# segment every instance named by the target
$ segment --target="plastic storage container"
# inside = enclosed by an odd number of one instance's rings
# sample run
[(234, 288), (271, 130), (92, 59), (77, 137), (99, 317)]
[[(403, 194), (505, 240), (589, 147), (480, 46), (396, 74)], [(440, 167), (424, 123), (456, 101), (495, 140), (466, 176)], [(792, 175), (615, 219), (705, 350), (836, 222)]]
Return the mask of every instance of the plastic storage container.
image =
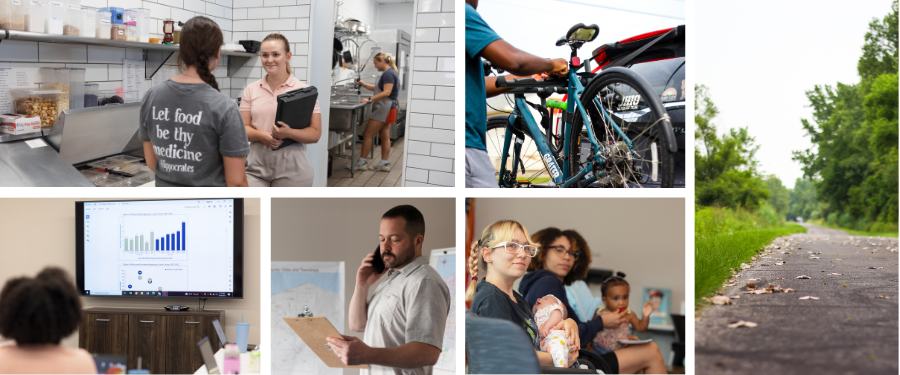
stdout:
[(63, 28), (63, 35), (80, 36), (83, 28), (83, 14), (81, 10), (80, 0), (67, 0), (67, 16), (66, 16)]
[(30, 3), (26, 0), (0, 0), (0, 29), (24, 31), (25, 29), (25, 18), (30, 9)]
[(41, 119), (41, 124), (42, 128), (48, 128), (52, 126), (58, 117), (58, 111), (57, 104), (59, 100), (60, 90), (41, 90), (32, 88), (26, 89), (16, 89), (10, 90), (10, 95), (13, 102), (16, 114), (38, 117)]
[(123, 23), (126, 25), (137, 26), (138, 12), (139, 14), (138, 9), (126, 9), (124, 10), (123, 19)]
[(138, 31), (138, 38), (140, 42), (149, 43), (151, 23), (152, 21), (150, 17), (150, 9), (144, 8), (138, 8), (139, 12), (137, 25)]
[(48, 7), (49, 5), (47, 0), (30, 0), (30, 10), (26, 13), (25, 22), (26, 31), (44, 33), (46, 32), (46, 19), (49, 11)]
[(84, 98), (83, 107), (86, 108), (95, 107), (99, 105), (98, 95), (99, 93), (99, 84), (86, 83), (84, 86)]
[(62, 113), (63, 110), (69, 109), (69, 68), (41, 68), (40, 71), (42, 78), (41, 90), (57, 90), (60, 92), (57, 98), (56, 108), (57, 112), (56, 116)]
[(119, 40), (126, 40), (126, 37), (124, 21), (124, 9), (115, 7), (108, 7), (106, 8), (101, 8), (100, 10), (101, 12), (106, 11), (110, 12), (110, 39)]
[(67, 9), (65, 0), (48, 0), (48, 11), (46, 19), (45, 31), (47, 34), (62, 35), (64, 23), (67, 15)]
[(108, 8), (100, 8), (96, 13), (96, 17), (97, 17), (95, 25), (96, 28), (95, 33), (97, 38), (104, 39), (111, 39), (111, 19), (112, 15)]
[(96, 28), (97, 10), (93, 8), (82, 7), (83, 28), (81, 30), (81, 36), (88, 37), (96, 37)]
[(125, 25), (126, 35), (126, 41), (138, 41), (138, 36), (137, 27), (135, 26), (129, 25)]
[(70, 72), (69, 73), (69, 108), (74, 109), (83, 108), (84, 104), (84, 92), (85, 68), (69, 68)]

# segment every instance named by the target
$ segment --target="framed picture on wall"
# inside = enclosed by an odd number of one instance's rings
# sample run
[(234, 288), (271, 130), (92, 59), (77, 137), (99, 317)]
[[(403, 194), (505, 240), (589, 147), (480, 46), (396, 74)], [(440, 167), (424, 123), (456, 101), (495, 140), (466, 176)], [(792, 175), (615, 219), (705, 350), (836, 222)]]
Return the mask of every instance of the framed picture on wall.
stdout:
[(650, 325), (671, 325), (670, 316), (669, 314), (672, 294), (670, 289), (646, 287), (643, 290), (643, 301), (641, 305), (642, 307), (648, 300), (654, 305), (654, 310), (650, 316)]

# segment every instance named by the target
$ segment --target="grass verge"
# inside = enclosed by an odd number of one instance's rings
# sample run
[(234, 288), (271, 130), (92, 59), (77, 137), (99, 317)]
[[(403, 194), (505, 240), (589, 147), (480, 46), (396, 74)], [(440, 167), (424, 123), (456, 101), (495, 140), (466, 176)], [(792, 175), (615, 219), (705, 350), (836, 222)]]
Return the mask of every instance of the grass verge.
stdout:
[(898, 231), (886, 232), (871, 232), (855, 230), (839, 227), (839, 226), (826, 223), (823, 219), (809, 221), (810, 223), (824, 227), (834, 229), (841, 230), (846, 232), (851, 235), (856, 236), (888, 237), (898, 238)]
[(731, 270), (739, 267), (776, 238), (794, 233), (806, 233), (806, 228), (794, 223), (762, 229), (750, 229), (735, 231), (728, 231), (728, 228), (723, 228), (716, 234), (704, 236), (698, 236), (695, 241), (695, 303), (698, 307), (702, 302), (702, 298), (712, 295), (731, 275)]

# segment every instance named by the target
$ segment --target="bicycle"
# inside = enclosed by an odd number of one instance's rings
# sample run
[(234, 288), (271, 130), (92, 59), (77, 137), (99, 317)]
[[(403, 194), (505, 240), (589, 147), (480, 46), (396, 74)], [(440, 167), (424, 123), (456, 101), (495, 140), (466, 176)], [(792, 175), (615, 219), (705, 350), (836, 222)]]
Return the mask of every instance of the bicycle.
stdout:
[[(576, 53), (582, 45), (595, 39), (599, 31), (597, 25), (576, 24), (557, 42), (557, 46), (569, 45), (571, 51), (569, 72), (566, 77), (538, 80), (532, 78), (507, 80), (505, 76), (497, 77), (496, 87), (515, 88), (507, 93), (515, 96), (513, 111), (507, 116), (492, 116), (487, 123), (487, 140), (489, 151), (500, 155), (498, 181), (499, 187), (672, 187), (674, 178), (674, 157), (677, 146), (670, 119), (651, 86), (643, 77), (626, 68), (612, 67), (595, 74), (588, 71), (588, 64), (583, 64)], [(561, 110), (562, 131), (552, 129), (550, 109)], [(529, 103), (525, 98), (526, 93), (538, 94), (541, 104)], [(546, 100), (554, 93), (567, 93), (567, 101)], [(539, 127), (529, 107), (540, 113), (542, 119)], [(487, 72), (494, 70), (485, 62)], [(585, 101), (593, 105), (584, 106)]]

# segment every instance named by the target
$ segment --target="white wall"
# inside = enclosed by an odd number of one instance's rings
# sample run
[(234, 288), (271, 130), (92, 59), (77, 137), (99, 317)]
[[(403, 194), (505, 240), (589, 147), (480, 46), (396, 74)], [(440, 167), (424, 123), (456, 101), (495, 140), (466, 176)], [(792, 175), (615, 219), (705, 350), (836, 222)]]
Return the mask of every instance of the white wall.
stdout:
[(411, 51), (412, 65), (410, 97), (406, 122), (405, 150), (403, 186), (454, 186), (455, 170), (454, 150), (455, 138), (455, 74), (454, 70), (455, 26), (455, 3), (459, 0), (417, 0), (415, 4), (415, 17)]
[(400, 29), (412, 35), (414, 16), (414, 5), (411, 1), (410, 3), (386, 4), (375, 5), (375, 19), (373, 26), (375, 30), (390, 29)]
[(344, 19), (353, 18), (358, 20), (365, 24), (372, 25), (374, 24), (374, 16), (375, 0), (340, 0), (343, 4), (338, 9), (338, 15), (343, 17)]
[[(530, 199), (478, 198), (475, 202), (475, 238), (480, 236), (485, 227), (497, 220), (508, 219), (520, 221), (531, 234), (553, 225), (561, 230), (574, 229), (585, 238), (592, 253), (592, 268), (606, 269), (624, 272), (631, 287), (630, 309), (639, 312), (642, 306), (641, 294), (644, 287), (669, 288), (673, 294), (670, 313), (681, 314), (681, 304), (685, 299), (685, 206), (683, 198), (598, 198), (592, 199), (576, 198)], [(600, 293), (598, 286), (593, 292), (599, 297)]]
[[(45, 267), (52, 266), (63, 268), (74, 279), (76, 273), (75, 258), (75, 201), (98, 200), (94, 199), (75, 199), (26, 198), (20, 199), (0, 199), (0, 222), (33, 223), (37, 225), (17, 225), (16, 235), (5, 236), (0, 248), (4, 261), (0, 263), (0, 285), (5, 284), (8, 279), (21, 276), (33, 277)], [(225, 310), (226, 323), (223, 327), (228, 337), (236, 337), (234, 323), (239, 322), (243, 313), (245, 322), (250, 323), (249, 343), (260, 343), (260, 266), (260, 202), (258, 198), (245, 198), (244, 231), (244, 298), (229, 300), (209, 300), (205, 308), (211, 310)], [(167, 303), (159, 299), (133, 299), (82, 297), (83, 308), (102, 307), (161, 309)], [(61, 342), (66, 346), (78, 348), (78, 331)], [(168, 302), (183, 303), (195, 307), (196, 299), (179, 298)]]

